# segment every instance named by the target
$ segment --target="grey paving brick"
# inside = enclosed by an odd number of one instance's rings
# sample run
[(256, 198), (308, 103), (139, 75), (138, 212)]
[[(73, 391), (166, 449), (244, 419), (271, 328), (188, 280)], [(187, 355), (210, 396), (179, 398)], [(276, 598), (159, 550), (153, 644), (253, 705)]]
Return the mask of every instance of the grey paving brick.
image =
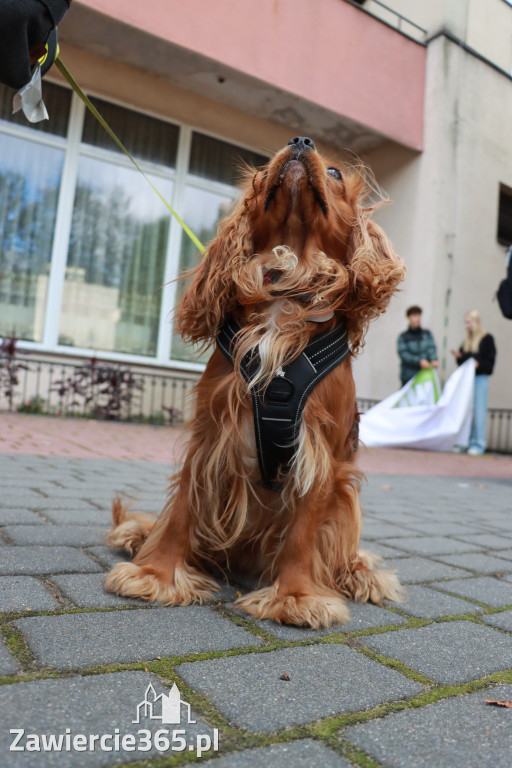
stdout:
[(395, 570), (401, 582), (406, 583), (420, 583), (440, 579), (461, 577), (470, 575), (467, 571), (440, 563), (426, 558), (410, 556), (402, 559), (392, 559), (386, 560), (386, 567), (391, 568)]
[[(136, 736), (139, 729), (157, 730), (179, 728), (184, 729), (187, 749), (194, 743), (198, 734), (212, 736), (212, 728), (192, 711), (191, 720), (197, 720), (196, 724), (187, 723), (187, 710), (182, 706), (182, 722), (178, 725), (163, 725), (161, 720), (142, 718), (140, 724), (133, 723), (137, 714), (137, 705), (143, 700), (149, 683), (153, 685), (157, 695), (170, 692), (152, 675), (136, 671), (53, 680), (44, 680), (0, 687), (0, 750), (3, 768), (96, 768), (128, 762), (145, 760), (149, 757), (173, 757), (180, 753), (169, 751), (161, 754), (154, 748), (149, 752), (140, 750), (130, 751), (123, 749), (111, 752), (102, 751), (97, 741), (94, 751), (24, 752), (8, 752), (14, 736), (9, 733), (10, 729), (25, 729), (26, 733), (64, 735), (68, 727), (71, 735), (114, 734), (117, 728), (121, 737), (128, 733)], [(107, 746), (114, 746), (114, 738), (106, 742)], [(157, 708), (154, 713), (161, 715)]]
[(429, 588), (417, 585), (410, 585), (407, 589), (407, 598), (406, 602), (398, 604), (398, 607), (406, 613), (419, 618), (433, 619), (445, 616), (482, 612), (484, 609), (465, 601), (434, 590)]
[[(319, 742), (308, 739), (254, 749), (246, 750), (223, 757), (210, 764), (212, 768), (261, 768), (265, 766), (269, 768), (353, 768), (352, 764)], [(183, 768), (192, 768), (192, 764), (189, 764)]]
[[(157, 499), (137, 501), (130, 505), (130, 509), (137, 512), (148, 513), (149, 515), (158, 516), (162, 510), (166, 499), (166, 494), (164, 491)], [(111, 514), (112, 496), (99, 497), (91, 494), (87, 498), (89, 502), (101, 510), (106, 516), (109, 523), (111, 519)]]
[[(63, 593), (69, 599), (79, 607), (88, 608), (121, 607), (125, 605), (133, 605), (139, 607), (162, 607), (161, 603), (149, 604), (136, 598), (130, 599), (109, 593), (104, 591), (103, 586), (104, 573), (94, 573), (90, 574), (68, 574), (56, 576), (52, 576), (52, 581)], [(212, 601), (216, 602), (222, 600), (234, 599), (236, 592), (234, 587), (219, 584), (219, 591), (213, 596)]]
[(87, 550), (95, 558), (107, 569), (120, 562), (127, 562), (131, 560), (131, 558), (123, 549), (113, 549), (106, 546), (95, 546), (87, 549)]
[(508, 509), (502, 513), (502, 516), (493, 517), (488, 520), (486, 526), (488, 530), (494, 530), (496, 533), (505, 535), (509, 537), (512, 535), (512, 521), (510, 515), (510, 504)]
[(477, 537), (481, 534), (475, 533), (475, 525), (469, 525), (465, 522), (453, 522), (445, 520), (433, 520), (425, 521), (415, 520), (411, 525), (415, 532), (425, 534), (429, 536), (452, 536), (466, 542), (475, 544), (478, 546), (483, 546), (479, 540), (470, 538), (467, 534), (472, 534)]
[(0, 637), (0, 676), (4, 676), (16, 674), (20, 668), (18, 662), (11, 653), (1, 636)]
[(385, 559), (397, 557), (407, 557), (408, 553), (386, 545), (384, 542), (376, 541), (367, 541), (363, 538), (360, 542), (360, 548), (371, 551), (372, 553), (376, 554)]
[(44, 525), (44, 521), (37, 513), (25, 508), (8, 508), (3, 506), (0, 509), (0, 526), (11, 524), (31, 524)]
[(109, 526), (111, 523), (111, 517), (110, 510), (101, 510), (90, 505), (86, 508), (82, 509), (71, 508), (55, 509), (43, 509), (39, 510), (42, 515), (50, 521), (59, 525), (74, 525), (97, 526)]
[[(370, 708), (384, 702), (411, 696), (423, 690), (422, 686), (343, 645), (323, 644), (277, 650), (272, 652), (222, 658), (183, 664), (177, 667), (178, 674), (190, 685), (208, 697), (221, 712), (235, 725), (258, 733), (268, 733), (328, 716)], [(291, 678), (288, 682), (280, 679), (284, 672)]]
[(395, 768), (423, 768), (427, 765), (439, 768), (453, 768), (460, 765), (466, 768), (492, 768), (509, 764), (512, 751), (512, 730), (510, 720), (510, 710), (486, 705), (485, 699), (512, 700), (512, 685), (495, 687), (467, 695), (445, 700), (422, 708), (403, 711), (378, 720), (350, 727), (341, 732), (340, 736), (364, 751), (381, 764)]
[(508, 561), (512, 560), (512, 550), (498, 550), (494, 552), (494, 553), (497, 558), (503, 559)]
[(257, 621), (257, 625), (273, 636), (286, 641), (302, 641), (312, 638), (330, 635), (339, 632), (343, 633), (359, 631), (377, 627), (396, 625), (406, 622), (404, 618), (392, 612), (371, 604), (364, 604), (349, 602), (349, 606), (351, 614), (351, 620), (346, 625), (334, 625), (330, 627), (316, 630), (277, 623), (269, 620)]
[(457, 538), (470, 543), (474, 543), (479, 546), (494, 550), (504, 550), (508, 549), (512, 551), (512, 538), (509, 536), (499, 535), (495, 533), (488, 533), (481, 532), (477, 533), (469, 533), (462, 535), (457, 535), (456, 538)]
[(76, 605), (83, 608), (97, 608), (120, 607), (128, 605), (134, 605), (138, 607), (147, 607), (154, 604), (143, 603), (139, 600), (126, 598), (103, 591), (104, 572), (101, 573), (73, 574), (65, 574), (52, 576), (52, 581), (66, 597)]
[(438, 556), (439, 560), (448, 564), (458, 567), (466, 568), (481, 574), (491, 574), (512, 571), (512, 562), (484, 553), (468, 553), (456, 555), (442, 555)]
[(22, 632), (40, 664), (60, 669), (76, 669), (117, 662), (130, 662), (200, 652), (259, 646), (261, 639), (247, 632), (203, 606), (188, 606), (147, 609), (34, 617), (19, 619), (14, 623)]
[(483, 617), (483, 621), (488, 624), (494, 627), (508, 631), (512, 631), (512, 610), (508, 610)]
[(395, 507), (383, 509), (378, 509), (371, 513), (366, 507), (363, 513), (365, 517), (381, 520), (395, 525), (404, 526), (412, 526), (416, 527), (416, 523), (425, 522), (428, 518), (427, 514), (416, 510), (411, 510), (408, 505), (405, 510)]
[(486, 676), (494, 672), (512, 667), (512, 637), (470, 621), (454, 621), (360, 638), (366, 646), (383, 655), (402, 662), (429, 678), (440, 684), (460, 683)]
[(18, 488), (25, 483), (30, 489), (31, 483), (27, 481), (31, 479), (26, 476), (21, 480), (19, 475), (8, 475), (6, 469), (5, 464), (0, 461), (0, 472), (2, 476), (2, 487), (12, 490), (14, 488)]
[(45, 496), (30, 489), (21, 487), (23, 489), (16, 492), (2, 492), (2, 504), (11, 508), (36, 508), (42, 505), (41, 502), (44, 502), (46, 498)]
[(41, 497), (37, 499), (37, 502), (27, 503), (27, 506), (39, 510), (52, 511), (64, 510), (83, 511), (94, 510), (97, 508), (84, 498), (72, 499), (59, 498), (55, 496), (51, 496), (49, 497)]
[(6, 546), (2, 548), (2, 556), (0, 560), (0, 574), (50, 574), (69, 571), (84, 572), (100, 571), (100, 567), (83, 553), (73, 548), (60, 546), (48, 547), (26, 545), (28, 546)]
[(375, 539), (379, 540), (396, 537), (405, 537), (412, 536), (408, 526), (404, 525), (396, 525), (386, 522), (378, 520), (371, 520), (365, 517), (363, 524), (363, 535), (365, 539), (371, 540)]
[(100, 484), (94, 480), (77, 482), (75, 478), (69, 485), (63, 486), (57, 486), (50, 495), (54, 498), (71, 500), (76, 498), (88, 500), (92, 496), (99, 499), (108, 504), (114, 496), (120, 495), (127, 502), (134, 498), (135, 492), (127, 492), (125, 487), (117, 481), (110, 480), (106, 483)]
[(389, 545), (413, 554), (424, 555), (428, 555), (449, 554), (463, 552), (482, 551), (482, 548), (476, 545), (441, 536), (424, 536), (418, 535), (418, 537), (402, 538), (390, 538), (385, 541)]
[(60, 607), (58, 601), (49, 593), (41, 582), (30, 576), (17, 576), (0, 576), (0, 612), (14, 612), (31, 611), (54, 610)]
[(481, 578), (456, 579), (443, 582), (435, 582), (430, 585), (441, 590), (466, 597), (493, 607), (499, 607), (512, 606), (512, 583), (509, 583), (507, 579), (498, 579), (490, 577), (479, 577)]
[(16, 526), (6, 526), (3, 530), (15, 544), (23, 545), (28, 544), (51, 545), (88, 546), (102, 543), (109, 530), (109, 527), (89, 526), (55, 525), (18, 525)]

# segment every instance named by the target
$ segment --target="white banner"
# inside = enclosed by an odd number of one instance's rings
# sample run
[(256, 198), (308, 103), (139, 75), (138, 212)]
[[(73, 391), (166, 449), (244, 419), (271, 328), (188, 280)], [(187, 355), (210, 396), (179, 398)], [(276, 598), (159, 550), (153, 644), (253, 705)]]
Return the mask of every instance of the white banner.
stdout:
[[(468, 445), (473, 409), (473, 401), (475, 370), (474, 360), (470, 359), (456, 370), (448, 380), (439, 399), (435, 402), (435, 385), (430, 386), (431, 396), (426, 394), (429, 390), (424, 381), (417, 381), (418, 377), (414, 377), (400, 390), (394, 393), (361, 416), (360, 429), (360, 442), (369, 447), (402, 447), (438, 451), (450, 451), (455, 445)], [(421, 405), (408, 405), (418, 401), (418, 383), (422, 390)], [(425, 379), (420, 373), (419, 378)]]

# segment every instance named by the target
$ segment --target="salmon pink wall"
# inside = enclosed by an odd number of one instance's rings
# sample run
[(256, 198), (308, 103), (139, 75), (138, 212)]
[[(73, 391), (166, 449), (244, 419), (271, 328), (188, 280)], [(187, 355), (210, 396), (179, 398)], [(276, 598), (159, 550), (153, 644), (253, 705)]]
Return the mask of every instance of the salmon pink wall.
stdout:
[(423, 136), (423, 108), (426, 49), (343, 0), (151, 0), (143, 3), (138, 0), (75, 0), (74, 4), (86, 6), (181, 47), (191, 50), (334, 112), (352, 119), (412, 148), (421, 149)]

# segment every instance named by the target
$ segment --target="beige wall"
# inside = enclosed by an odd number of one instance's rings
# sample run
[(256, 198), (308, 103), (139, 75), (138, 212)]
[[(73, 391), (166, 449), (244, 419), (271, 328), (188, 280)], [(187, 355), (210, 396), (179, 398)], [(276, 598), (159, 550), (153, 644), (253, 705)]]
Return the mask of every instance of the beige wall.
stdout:
[(497, 363), (490, 387), (490, 404), (499, 407), (512, 407), (512, 393), (510, 388), (512, 323), (502, 317), (494, 297), (499, 282), (504, 276), (504, 249), (497, 241), (498, 195), (500, 182), (512, 186), (512, 147), (509, 128), (512, 118), (511, 81), (443, 37), (429, 44), (427, 68), (425, 150), (419, 156), (390, 144), (366, 158), (395, 204), (378, 213), (378, 218), (407, 262), (408, 275), (401, 294), (393, 300), (390, 311), (370, 330), (366, 352), (355, 368), (360, 396), (380, 397), (392, 392), (398, 382), (398, 360), (395, 349), (397, 333), (407, 325), (403, 314), (408, 305), (418, 303), (424, 307), (424, 325), (434, 332), (441, 358), (445, 339), (446, 376), (455, 369), (449, 349), (459, 345), (463, 337), (463, 314), (474, 307), (480, 310), (485, 328), (494, 335), (498, 349)]

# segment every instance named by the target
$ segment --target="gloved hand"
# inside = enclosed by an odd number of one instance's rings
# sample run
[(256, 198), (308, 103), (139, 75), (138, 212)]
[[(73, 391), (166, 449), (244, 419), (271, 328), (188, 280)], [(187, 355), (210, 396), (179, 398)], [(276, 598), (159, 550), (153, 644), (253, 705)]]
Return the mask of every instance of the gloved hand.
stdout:
[(0, 82), (18, 90), (28, 83), (32, 75), (30, 50), (45, 44), (52, 29), (59, 23), (69, 7), (71, 0), (0, 0)]

